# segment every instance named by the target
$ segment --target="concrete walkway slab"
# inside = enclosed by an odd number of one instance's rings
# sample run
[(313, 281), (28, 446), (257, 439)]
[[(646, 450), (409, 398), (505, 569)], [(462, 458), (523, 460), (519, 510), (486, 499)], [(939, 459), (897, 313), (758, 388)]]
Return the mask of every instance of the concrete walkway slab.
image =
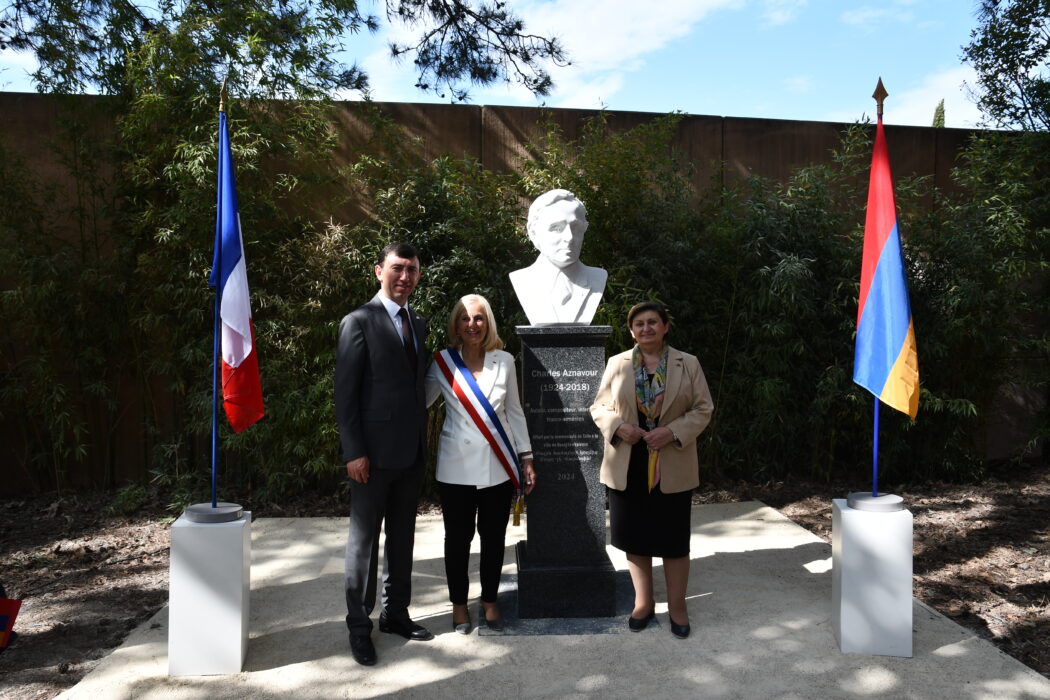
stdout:
[[(417, 527), (412, 615), (437, 635), (432, 642), (411, 642), (375, 631), (379, 665), (365, 669), (349, 656), (341, 574), (347, 525), (346, 518), (258, 519), (253, 524), (250, 639), (244, 672), (227, 676), (180, 678), (167, 677), (167, 607), (141, 626), (79, 684), (59, 697), (80, 700), (118, 699), (335, 698), (711, 698), (932, 698), (956, 700), (1050, 698), (1050, 681), (921, 603), (914, 603), (914, 659), (839, 653), (831, 628), (831, 547), (760, 502), (694, 506), (689, 603), (693, 636), (681, 641), (670, 635), (665, 603), (657, 603), (658, 623), (635, 635), (626, 630), (626, 617), (573, 621), (575, 627), (559, 629), (557, 620), (538, 631), (534, 621), (508, 620), (508, 633), (454, 634), (443, 571), (441, 517), (420, 517)], [(526, 528), (509, 527), (505, 575), (513, 588), (513, 547)], [(615, 567), (626, 570), (624, 554), (609, 548)], [(478, 596), (476, 540), (471, 595)], [(663, 600), (662, 570), (657, 566), (657, 600)]]

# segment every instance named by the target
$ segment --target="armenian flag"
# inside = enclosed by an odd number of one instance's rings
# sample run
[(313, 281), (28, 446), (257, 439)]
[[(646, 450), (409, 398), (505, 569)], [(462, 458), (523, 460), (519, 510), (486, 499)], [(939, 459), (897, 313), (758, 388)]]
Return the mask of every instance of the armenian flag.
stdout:
[(919, 398), (919, 378), (915, 330), (911, 312), (887, 146), (881, 113), (878, 118), (871, 170), (864, 237), (855, 352), (854, 381), (869, 391), (882, 402), (908, 415), (914, 420), (917, 414)]

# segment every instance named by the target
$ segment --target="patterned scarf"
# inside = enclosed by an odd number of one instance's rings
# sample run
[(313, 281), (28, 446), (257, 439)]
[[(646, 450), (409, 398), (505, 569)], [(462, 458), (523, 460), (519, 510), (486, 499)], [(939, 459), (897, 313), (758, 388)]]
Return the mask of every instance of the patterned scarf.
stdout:
[[(635, 376), (636, 392), (636, 401), (640, 416), (644, 417), (646, 430), (650, 431), (656, 428), (662, 406), (666, 380), (668, 353), (668, 346), (665, 344), (660, 361), (650, 380), (640, 347), (636, 345), (632, 353), (632, 364)], [(659, 452), (655, 450), (649, 450), (647, 488), (651, 492), (660, 479)]]

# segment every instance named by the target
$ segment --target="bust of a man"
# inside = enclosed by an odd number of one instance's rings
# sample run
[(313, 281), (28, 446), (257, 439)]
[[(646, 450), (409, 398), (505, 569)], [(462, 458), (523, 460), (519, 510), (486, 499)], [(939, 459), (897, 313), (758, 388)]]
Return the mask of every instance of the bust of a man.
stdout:
[(531, 266), (511, 272), (509, 276), (518, 299), (532, 325), (561, 324), (590, 325), (606, 285), (608, 273), (603, 269), (585, 265), (578, 260), (588, 224), (584, 204), (567, 190), (557, 189), (547, 192), (535, 199), (529, 209), (527, 227), (529, 239), (540, 254)]

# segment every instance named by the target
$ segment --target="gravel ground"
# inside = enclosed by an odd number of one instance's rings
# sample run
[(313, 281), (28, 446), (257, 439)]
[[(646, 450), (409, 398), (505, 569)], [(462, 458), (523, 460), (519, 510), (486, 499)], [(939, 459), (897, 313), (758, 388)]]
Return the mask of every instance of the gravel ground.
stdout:
[[(170, 516), (157, 501), (128, 516), (107, 514), (107, 507), (117, 502), (115, 492), (84, 493), (0, 500), (0, 581), (9, 597), (24, 600), (15, 628), (20, 637), (0, 656), (0, 696), (17, 700), (52, 698), (75, 684), (136, 627), (166, 603)], [(974, 485), (901, 485), (889, 490), (904, 497), (915, 518), (914, 591), (918, 598), (1000, 647), (1005, 652), (1050, 678), (1050, 477), (1044, 468)], [(831, 498), (844, 498), (850, 488), (842, 484), (778, 483), (760, 484), (704, 485), (693, 498), (696, 503), (760, 500), (830, 542)], [(346, 504), (332, 498), (303, 498), (301, 504), (283, 508), (254, 503), (251, 508), (256, 517), (346, 515)]]

